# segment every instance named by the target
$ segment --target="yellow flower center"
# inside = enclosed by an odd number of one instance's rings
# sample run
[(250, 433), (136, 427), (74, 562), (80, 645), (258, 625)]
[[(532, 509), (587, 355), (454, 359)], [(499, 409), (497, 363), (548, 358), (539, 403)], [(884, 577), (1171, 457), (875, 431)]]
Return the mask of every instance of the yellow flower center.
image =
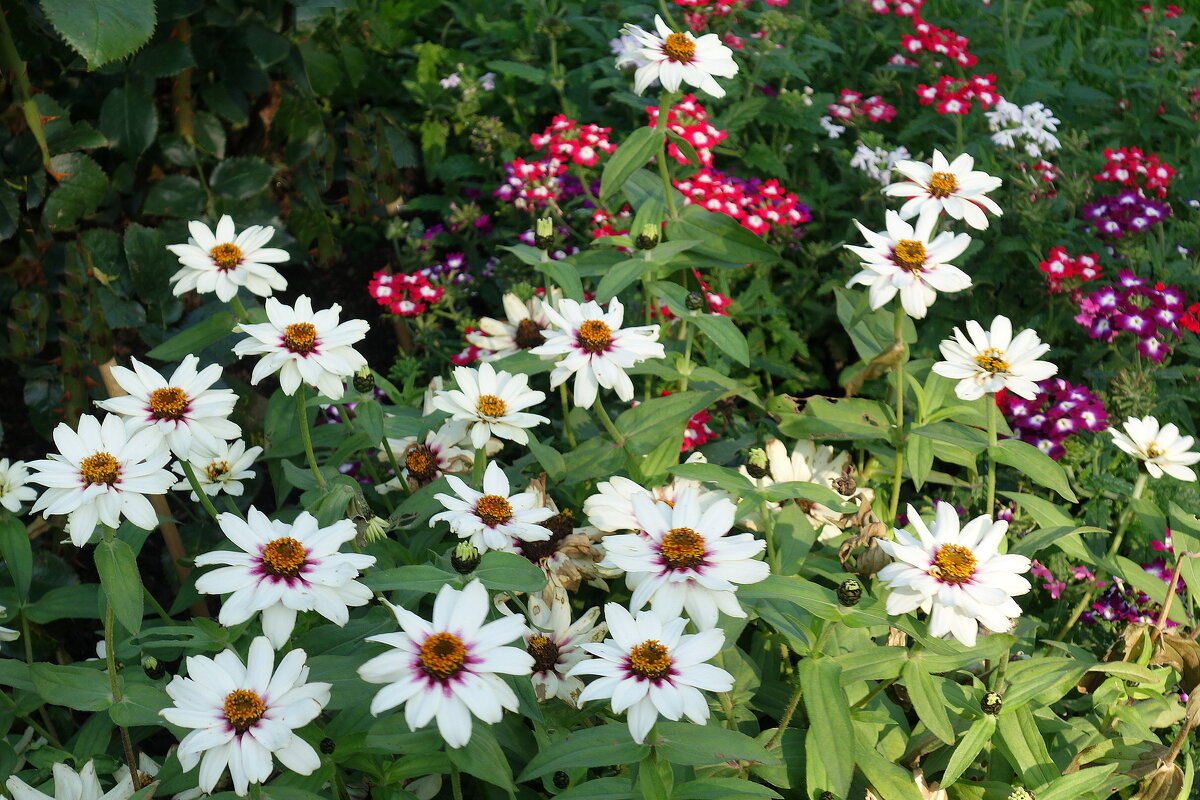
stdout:
[(559, 657), (559, 647), (553, 640), (542, 634), (537, 634), (530, 637), (527, 644), (527, 652), (534, 657), (534, 662), (533, 673), (554, 671)]
[(1165, 455), (1165, 451), (1155, 442), (1151, 442), (1147, 444), (1145, 452), (1148, 459), (1154, 459)]
[(216, 482), (222, 476), (230, 472), (230, 467), (227, 461), (212, 461), (206, 468), (206, 473), (210, 482)]
[(315, 326), (310, 323), (293, 323), (286, 327), (283, 337), (283, 344), (289, 351), (305, 356), (315, 349), (317, 343)]
[(225, 271), (234, 269), (238, 266), (242, 259), (242, 252), (239, 247), (231, 243), (225, 243), (217, 245), (210, 250), (210, 257), (220, 270)]
[(83, 459), (80, 468), (84, 481), (90, 485), (101, 484), (113, 485), (119, 478), (119, 463), (115, 457), (106, 452), (97, 452)]
[(959, 545), (947, 544), (939, 547), (934, 558), (934, 562), (929, 569), (929, 574), (944, 583), (961, 584), (969, 581), (974, 573), (977, 561), (972, 552), (967, 548)]
[(223, 705), (224, 716), (233, 728), (239, 733), (244, 733), (262, 718), (266, 710), (266, 706), (261, 699), (254, 691), (239, 689), (231, 692), (227, 695)]
[(612, 342), (612, 331), (606, 323), (598, 320), (587, 320), (578, 328), (577, 339), (579, 346), (589, 353), (598, 354), (606, 351)]
[(673, 62), (688, 63), (693, 60), (696, 48), (695, 41), (685, 34), (681, 33), (672, 33), (667, 36), (663, 45), (663, 53)]
[(654, 681), (660, 680), (669, 674), (672, 664), (668, 648), (656, 640), (647, 640), (633, 647), (628, 658), (628, 670), (638, 676)]
[(293, 578), (299, 575), (306, 562), (307, 551), (303, 544), (294, 538), (284, 537), (272, 541), (263, 547), (262, 556), (262, 562), (267, 573), (276, 577)]
[(893, 259), (900, 267), (911, 272), (922, 271), (927, 258), (925, 243), (914, 240), (901, 240), (894, 246)]
[(497, 418), (504, 416), (507, 412), (507, 407), (505, 402), (500, 398), (494, 395), (489, 394), (480, 396), (477, 402), (477, 410), (480, 415), (484, 417)]
[(182, 389), (174, 387), (156, 389), (151, 392), (149, 399), (150, 410), (156, 419), (181, 420), (188, 405), (188, 398)]
[(995, 375), (996, 374), (1007, 373), (1011, 367), (1004, 359), (1004, 352), (995, 348), (988, 348), (975, 358), (977, 364), (984, 372)]
[(664, 563), (669, 569), (684, 569), (695, 568), (703, 563), (705, 551), (705, 541), (703, 537), (690, 528), (676, 528), (670, 530), (664, 535), (659, 549)]
[(450, 678), (463, 668), (467, 652), (463, 642), (453, 634), (442, 632), (429, 637), (420, 648), (419, 656), (423, 669), (432, 677), (442, 680)]
[(544, 343), (545, 338), (541, 327), (531, 319), (524, 319), (519, 322), (514, 333), (514, 341), (518, 348), (525, 349), (530, 349)]
[(944, 198), (949, 196), (955, 192), (958, 188), (957, 180), (954, 174), (946, 172), (934, 172), (930, 178), (929, 191), (932, 196), (936, 198)]
[(486, 525), (493, 527), (504, 524), (512, 518), (512, 508), (507, 499), (496, 495), (484, 495), (477, 501), (475, 510), (476, 514)]
[(405, 465), (408, 470), (410, 477), (419, 482), (424, 483), (434, 480), (438, 470), (437, 459), (432, 450), (427, 445), (419, 444), (410, 447), (405, 457)]

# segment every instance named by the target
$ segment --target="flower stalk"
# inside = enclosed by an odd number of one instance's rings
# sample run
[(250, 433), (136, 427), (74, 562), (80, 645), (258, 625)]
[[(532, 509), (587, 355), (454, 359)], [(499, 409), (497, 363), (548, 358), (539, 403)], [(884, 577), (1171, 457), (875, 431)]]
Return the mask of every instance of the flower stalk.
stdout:
[(901, 303), (897, 300), (894, 317), (894, 347), (902, 351), (895, 362), (894, 373), (896, 386), (894, 445), (896, 454), (889, 503), (889, 517), (894, 525), (897, 516), (900, 490), (902, 481), (906, 439), (904, 420), (905, 374), (905, 363), (908, 355), (903, 341), (903, 322), (906, 314)]
[(297, 405), (298, 422), (309, 467), (321, 489), (327, 488), (327, 483), (318, 465), (313, 448), (311, 432), (308, 425), (305, 387), (301, 385), (297, 389), (295, 393)]

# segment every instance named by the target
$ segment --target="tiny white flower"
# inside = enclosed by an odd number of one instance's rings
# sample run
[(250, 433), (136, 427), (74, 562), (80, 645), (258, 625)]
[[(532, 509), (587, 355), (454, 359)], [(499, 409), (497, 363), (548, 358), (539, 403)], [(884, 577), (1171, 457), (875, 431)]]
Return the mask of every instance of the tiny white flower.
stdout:
[[(686, 489), (694, 489), (702, 511), (723, 499), (728, 500), (732, 497), (722, 490), (712, 489), (698, 481), (675, 476), (669, 484), (647, 489), (629, 478), (615, 476), (607, 481), (600, 481), (596, 487), (596, 492), (584, 501), (583, 510), (591, 525), (603, 532), (642, 530), (633, 501), (634, 495), (645, 494), (655, 500), (674, 505)], [(708, 463), (702, 453), (694, 452), (685, 463)]]
[(237, 395), (230, 389), (213, 389), (211, 385), (221, 378), (222, 370), (216, 363), (198, 371), (199, 359), (194, 355), (187, 355), (169, 379), (135, 358), (131, 358), (132, 369), (116, 366), (111, 369), (113, 379), (129, 394), (95, 402), (98, 407), (124, 417), (131, 434), (149, 428), (159, 433), (175, 457), (186, 460), (193, 444), (212, 451), (225, 441), (242, 435), (240, 427), (228, 419), (237, 401)]
[(1162, 426), (1154, 416), (1148, 416), (1140, 419), (1131, 416), (1123, 423), (1124, 433), (1114, 427), (1109, 429), (1117, 448), (1142, 461), (1149, 475), (1159, 479), (1164, 473), (1179, 480), (1191, 482), (1196, 480), (1196, 473), (1189, 467), (1200, 460), (1200, 453), (1188, 451), (1195, 441), (1192, 436), (1181, 436), (1178, 428), (1173, 422)]
[(819, 118), (819, 124), (826, 132), (829, 139), (836, 139), (840, 138), (841, 134), (845, 132), (846, 128), (833, 122), (833, 117), (826, 115)]
[[(193, 447), (189, 460), (200, 486), (207, 496), (216, 496), (223, 492), (232, 496), (242, 496), (244, 489), (242, 481), (252, 479), (255, 474), (252, 468), (255, 460), (263, 451), (263, 447), (255, 446), (247, 449), (244, 441), (239, 439), (231, 442), (219, 442), (216, 448), (212, 451)], [(175, 490), (190, 490), (191, 486), (186, 477), (174, 485)], [(177, 474), (184, 475), (183, 470), (177, 463), (171, 467)], [(194, 502), (200, 499), (192, 490), (190, 496)]]
[(492, 436), (524, 444), (528, 443), (527, 428), (550, 421), (547, 417), (522, 411), (545, 400), (545, 393), (528, 388), (528, 375), (496, 371), (490, 363), (482, 363), (478, 369), (464, 366), (455, 368), (454, 373), (458, 389), (438, 392), (433, 400), (434, 407), (450, 414), (452, 419), (469, 423), (471, 445), (476, 449), (483, 448)]
[(222, 533), (242, 551), (213, 550), (196, 556), (196, 566), (226, 565), (201, 576), (196, 582), (197, 591), (207, 594), (229, 594), (222, 606), (218, 619), (225, 627), (240, 624), (261, 611), (263, 632), (277, 650), (290, 638), (299, 611), (314, 611), (339, 626), (347, 624), (350, 606), (364, 606), (372, 597), (371, 591), (357, 580), (359, 572), (375, 564), (373, 555), (339, 552), (341, 546), (356, 536), (358, 530), (351, 520), (341, 520), (321, 529), (315, 517), (303, 510), (291, 524), (270, 518), (251, 506), (246, 521), (231, 513), (220, 514), (218, 520)]
[(286, 262), (290, 256), (283, 249), (263, 247), (274, 235), (274, 228), (269, 226), (250, 226), (236, 236), (232, 217), (224, 214), (219, 221), (214, 232), (198, 220), (188, 223), (191, 236), (186, 244), (170, 245), (166, 248), (177, 256), (183, 267), (170, 278), (176, 297), (194, 289), (201, 294), (215, 292), (222, 302), (230, 301), (243, 286), (253, 294), (264, 297), (287, 288), (287, 282), (271, 264)]
[[(479, 319), (475, 331), (466, 334), (466, 342), (481, 349), (480, 359), (484, 361), (498, 360), (523, 350), (529, 350), (544, 343), (543, 331), (551, 325), (545, 311), (546, 302), (536, 294), (524, 303), (513, 292), (507, 292), (502, 301), (506, 318), (502, 320), (486, 317)], [(553, 288), (550, 293), (550, 304), (561, 299), (561, 292)]]
[(290, 650), (275, 667), (275, 654), (265, 636), (253, 639), (245, 663), (230, 649), (211, 658), (199, 655), (186, 658), (188, 677), (175, 676), (165, 689), (175, 705), (158, 712), (171, 724), (192, 730), (181, 741), (176, 752), (181, 766), (186, 772), (199, 765), (199, 788), (210, 794), (228, 766), (236, 795), (247, 796), (249, 784), (260, 784), (269, 778), (275, 757), (285, 769), (307, 776), (320, 767), (321, 759), (312, 746), (293, 731), (313, 721), (329, 701), (331, 684), (319, 682), (308, 683), (307, 653), (301, 649)]
[(1000, 147), (1014, 148), (1019, 140), (1023, 141), (1025, 152), (1032, 157), (1039, 158), (1060, 148), (1062, 144), (1055, 134), (1061, 121), (1040, 101), (1021, 107), (1002, 98), (985, 115), (993, 132), (992, 141)]
[(32, 508), (31, 513), (43, 512), (43, 517), (67, 513), (71, 540), (77, 547), (86, 544), (98, 522), (115, 529), (123, 516), (141, 529), (152, 530), (158, 525), (157, 513), (145, 495), (165, 494), (175, 482), (174, 476), (164, 468), (171, 453), (161, 446), (161, 435), (146, 429), (131, 435), (121, 417), (109, 414), (101, 423), (95, 416), (81, 415), (77, 432), (62, 422), (54, 429), (53, 438), (60, 452), (49, 454), (47, 459), (30, 462), (29, 467), (37, 471), (29, 480), (47, 487)]
[(550, 381), (554, 389), (574, 374), (574, 404), (580, 407), (589, 407), (595, 402), (599, 386), (613, 389), (621, 400), (628, 402), (633, 399), (634, 387), (626, 371), (645, 359), (665, 357), (663, 345), (658, 342), (659, 326), (655, 325), (621, 328), (624, 308), (615, 296), (610, 302), (606, 312), (595, 300), (582, 304), (566, 298), (555, 308), (546, 307), (546, 313), (554, 328), (545, 332), (546, 342), (530, 351), (556, 362)]
[[(16, 630), (3, 627), (0, 627), (0, 642), (7, 641), (12, 641), (18, 638), (19, 634)], [(6, 610), (4, 606), (0, 606), (0, 617), (5, 616)]]
[(716, 627), (720, 612), (739, 619), (747, 616), (736, 599), (737, 585), (760, 582), (770, 574), (768, 564), (753, 558), (765, 550), (765, 542), (748, 533), (729, 535), (736, 516), (736, 507), (732, 501), (722, 499), (705, 509), (701, 507), (696, 490), (684, 491), (674, 506), (658, 502), (643, 494), (635, 495), (633, 500), (644, 535), (639, 533), (610, 536), (604, 540), (608, 562), (626, 572), (626, 583), (633, 591), (629, 607), (636, 611), (649, 603), (666, 619), (672, 619), (685, 610), (699, 630)]
[(461, 748), (469, 742), (473, 730), (472, 716), (492, 725), (501, 721), (504, 710), (515, 711), (518, 707), (517, 696), (499, 675), (528, 675), (535, 659), (519, 647), (507, 646), (527, 632), (524, 618), (509, 615), (485, 624), (490, 605), (487, 592), (477, 579), (459, 591), (446, 584), (437, 593), (431, 622), (388, 602), (403, 632), (375, 635), (366, 639), (389, 646), (390, 650), (365, 662), (357, 672), (367, 683), (386, 684), (373, 698), (370, 709), (373, 716), (404, 703), (406, 723), (412, 731), (423, 727), (436, 718), (439, 733), (451, 748)]
[(538, 541), (550, 539), (551, 531), (539, 524), (554, 514), (550, 509), (538, 505), (538, 497), (533, 492), (522, 492), (511, 495), (509, 481), (503, 470), (493, 461), (488, 464), (483, 477), (483, 492), (476, 491), (456, 476), (446, 475), (447, 481), (458, 497), (441, 493), (434, 496), (447, 510), (434, 515), (430, 520), (430, 526), (445, 520), (460, 539), (468, 539), (481, 553), (488, 550), (513, 551), (513, 540)]
[(891, 151), (880, 147), (872, 148), (859, 142), (849, 163), (851, 167), (861, 170), (869, 177), (877, 181), (882, 185), (886, 185), (891, 179), (891, 175), (897, 164), (912, 157), (909, 152), (903, 145)]
[(599, 606), (593, 606), (572, 623), (570, 606), (565, 590), (558, 588), (558, 595), (548, 602), (537, 594), (527, 597), (532, 624), (524, 635), (526, 651), (533, 657), (532, 678), (536, 696), (541, 702), (557, 697), (576, 708), (578, 697), (584, 686), (578, 677), (568, 676), (570, 669), (587, 657), (580, 645), (601, 640), (606, 632), (605, 623), (595, 624), (601, 612)]
[(704, 725), (710, 714), (708, 703), (701, 691), (726, 692), (733, 688), (733, 677), (728, 671), (707, 663), (724, 646), (724, 632), (718, 628), (694, 634), (683, 634), (687, 620), (664, 616), (652, 610), (643, 610), (635, 616), (617, 603), (608, 603), (604, 607), (606, 622), (612, 638), (599, 643), (582, 643), (583, 649), (597, 657), (580, 662), (568, 674), (600, 676), (588, 685), (579, 697), (579, 702), (610, 698), (614, 713), (626, 712), (631, 735), (636, 742), (643, 743), (660, 715), (670, 720), (678, 720), (684, 716), (698, 725)]
[(714, 97), (723, 97), (726, 93), (713, 76), (731, 78), (739, 72), (731, 49), (724, 45), (717, 34), (707, 34), (697, 39), (689, 32), (675, 33), (669, 28), (659, 15), (655, 16), (656, 33), (649, 32), (636, 25), (626, 23), (622, 32), (635, 38), (641, 47), (640, 53), (624, 54), (617, 64), (619, 68), (638, 56), (646, 62), (635, 71), (634, 90), (639, 95), (657, 79), (667, 91), (676, 92), (682, 82), (695, 87)]
[(877, 576), (891, 588), (886, 607), (889, 614), (898, 615), (920, 609), (929, 614), (929, 635), (937, 637), (951, 636), (968, 646), (975, 646), (979, 624), (993, 632), (1002, 633), (1010, 630), (1012, 620), (1020, 616), (1021, 609), (1012, 598), (1030, 591), (1030, 582), (1020, 575), (1030, 569), (1031, 559), (1018, 554), (1000, 554), (998, 549), (1008, 527), (1007, 521), (995, 521), (987, 514), (976, 517), (960, 529), (960, 520), (952, 504), (937, 502), (933, 526), (928, 528), (912, 506), (908, 506), (908, 517), (917, 536), (895, 528), (896, 541), (879, 540), (880, 548), (897, 560), (882, 569)]
[(37, 498), (37, 490), (27, 485), (31, 476), (24, 461), (15, 461), (10, 463), (8, 458), (0, 459), (0, 506), (15, 514), (20, 514), (22, 503), (29, 502)]
[(901, 207), (900, 214), (904, 220), (919, 216), (936, 221), (941, 210), (975, 229), (987, 229), (989, 222), (985, 210), (999, 216), (1003, 210), (985, 194), (996, 189), (1003, 183), (1001, 179), (973, 169), (974, 161), (970, 155), (964, 153), (950, 162), (936, 149), (931, 164), (908, 160), (897, 163), (895, 168), (909, 180), (891, 184), (883, 190), (885, 195), (911, 198)]
[(14, 800), (125, 800), (133, 795), (135, 791), (132, 780), (128, 776), (106, 792), (102, 789), (93, 761), (88, 761), (79, 773), (74, 772), (70, 767), (63, 763), (56, 763), (52, 765), (53, 787), (53, 795), (48, 795), (33, 788), (17, 777), (11, 776), (7, 779), (6, 787)]
[(1041, 391), (1037, 383), (1057, 374), (1057, 365), (1037, 359), (1049, 350), (1049, 345), (1041, 342), (1035, 331), (1026, 328), (1013, 338), (1011, 323), (1007, 317), (1001, 315), (994, 318), (989, 331), (985, 331), (978, 322), (971, 320), (966, 323), (967, 335), (956, 326), (953, 339), (943, 340), (939, 346), (945, 361), (936, 362), (932, 368), (934, 373), (958, 381), (955, 390), (958, 398), (969, 401), (1004, 389), (1031, 401)]
[(252, 372), (251, 383), (256, 384), (269, 375), (278, 372), (284, 394), (293, 395), (302, 382), (318, 388), (323, 395), (332, 400), (339, 400), (344, 392), (344, 379), (366, 365), (366, 359), (350, 346), (361, 340), (370, 327), (364, 320), (351, 320), (339, 323), (341, 307), (337, 304), (314, 313), (310, 299), (302, 294), (292, 308), (272, 298), (266, 299), (265, 308), (269, 321), (265, 323), (237, 325), (233, 331), (247, 333), (249, 337), (237, 343), (233, 349), (238, 356), (263, 355)]
[(943, 232), (930, 241), (936, 218), (929, 216), (919, 218), (915, 227), (906, 222), (895, 212), (890, 210), (885, 213), (886, 231), (877, 233), (868, 230), (855, 219), (855, 223), (867, 241), (868, 247), (849, 245), (844, 247), (861, 257), (863, 270), (848, 281), (848, 287), (860, 284), (868, 286), (871, 309), (879, 309), (899, 294), (901, 303), (906, 313), (913, 318), (923, 318), (939, 292), (951, 293), (961, 291), (972, 286), (968, 275), (949, 261), (961, 255), (970, 245), (970, 235)]

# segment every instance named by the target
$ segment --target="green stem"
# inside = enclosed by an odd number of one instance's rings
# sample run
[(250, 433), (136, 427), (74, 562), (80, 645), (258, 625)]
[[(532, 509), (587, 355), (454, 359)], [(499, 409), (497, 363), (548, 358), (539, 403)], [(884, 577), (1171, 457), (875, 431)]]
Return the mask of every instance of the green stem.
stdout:
[(681, 318), (680, 322), (685, 328), (685, 342), (684, 347), (682, 375), (679, 392), (685, 392), (688, 388), (690, 375), (692, 371), (692, 363), (691, 359), (694, 337), (695, 326), (688, 323), (687, 318)]
[[(111, 602), (106, 602), (106, 607), (104, 629), (107, 669), (110, 685), (110, 690), (115, 705), (122, 702), (123, 696), (117, 672), (114, 641), (115, 613)], [(142, 784), (140, 780), (137, 761), (127, 729), (122, 726), (117, 726), (122, 744), (125, 759), (131, 775), (135, 789), (140, 789)], [(106, 527), (104, 533), (105, 541), (111, 541), (113, 537), (113, 530)]]
[[(904, 352), (897, 361), (894, 372), (896, 388), (894, 445), (896, 453), (892, 479), (891, 494), (889, 501), (889, 517), (894, 525), (897, 514), (903, 470), (905, 443), (904, 407), (905, 387), (905, 362), (908, 352)], [(894, 342), (903, 347), (903, 324), (905, 313), (898, 299), (894, 317)]]
[[(663, 184), (669, 218), (675, 219), (679, 216), (674, 196), (674, 189), (667, 165), (667, 153), (666, 140), (667, 118), (675, 93), (665, 92), (661, 96), (657, 121), (655, 130), (659, 132), (661, 136), (659, 151), (657, 158), (657, 166), (660, 177)], [(638, 231), (632, 233), (637, 236)]]
[(605, 430), (618, 446), (624, 447), (625, 443), (625, 437), (618, 431), (604, 407), (601, 399), (598, 395), (593, 405), (593, 409)]
[(211, 500), (205, 492), (199, 482), (192, 465), (187, 459), (179, 459), (179, 462), (192, 489), (198, 498), (200, 502), (213, 519), (219, 523), (219, 515)]
[(244, 520), (245, 518), (241, 511), (237, 506), (230, 495), (222, 493), (222, 496), (224, 503), (230, 513)]
[(236, 294), (230, 299), (230, 304), (233, 310), (235, 316), (238, 321), (249, 321), (249, 314), (238, 296)]
[(305, 388), (302, 383), (296, 390), (298, 421), (308, 463), (320, 489), (327, 488), (327, 483), (319, 468), (313, 448), (311, 434), (308, 424), (305, 393)]
[(472, 467), (472, 482), (477, 486), (482, 487), (483, 480), (487, 463), (486, 446), (484, 447), (476, 448), (474, 455)]
[(793, 676), (796, 682), (791, 696), (782, 716), (780, 717), (778, 728), (766, 746), (766, 749), (773, 750), (779, 745), (784, 735), (797, 708), (802, 695), (802, 688), (797, 676)]
[(576, 446), (576, 440), (570, 418), (570, 409), (566, 384), (562, 383), (559, 387), (562, 406), (564, 431), (569, 445), (573, 450)]
[(382, 443), (383, 448), (397, 480), (405, 491), (407, 492), (408, 486), (389, 441), (385, 433)]
[(461, 777), (458, 768), (451, 761), (450, 768), (450, 773), (452, 793), (454, 800), (463, 800), (463, 796), (461, 784)]
[(26, 66), (16, 48), (5, 14), (0, 12), (0, 65), (12, 78), (25, 120), (41, 151), (43, 166), (47, 172), (51, 172), (51, 156), (48, 146), (42, 117), (33, 96), (33, 91), (29, 81)]
[(899, 678), (890, 678), (879, 683), (862, 699), (851, 706), (851, 710), (853, 710), (864, 707), (868, 702), (883, 691)]
[(12, 714), (45, 738), (53, 745), (61, 750), (64, 747), (57, 736), (49, 730), (27, 716), (20, 713), (15, 700), (8, 696), (7, 692), (0, 692), (0, 699), (7, 703)]
[(988, 469), (985, 514), (990, 515), (994, 514), (996, 481), (996, 462), (992, 451), (997, 445), (997, 418), (998, 410), (994, 395), (987, 395), (988, 404), (987, 421), (988, 451), (987, 455)]

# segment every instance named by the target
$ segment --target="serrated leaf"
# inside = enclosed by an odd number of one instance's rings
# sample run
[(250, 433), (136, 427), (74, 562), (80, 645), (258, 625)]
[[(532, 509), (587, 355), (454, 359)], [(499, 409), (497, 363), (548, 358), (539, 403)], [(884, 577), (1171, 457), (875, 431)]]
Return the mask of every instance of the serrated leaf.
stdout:
[(119, 87), (109, 92), (102, 105), (98, 122), (101, 132), (108, 138), (111, 147), (129, 160), (136, 160), (154, 140), (157, 134), (159, 121), (153, 99), (149, 93), (131, 87)]
[(43, 211), (43, 220), (50, 230), (61, 230), (73, 226), (80, 218), (88, 216), (96, 211), (105, 198), (108, 185), (107, 176), (93, 159), (83, 153), (67, 153), (51, 158), (51, 171), (60, 176), (59, 183), (47, 198)]
[(55, 29), (74, 50), (84, 57), (91, 69), (132, 54), (145, 44), (153, 34), (156, 22), (154, 0), (42, 0), (41, 4), (47, 18)]
[(250, 198), (266, 189), (275, 171), (273, 167), (262, 159), (254, 156), (240, 156), (224, 160), (215, 167), (210, 178), (210, 188), (219, 195), (236, 199)]
[(144, 214), (187, 218), (192, 219), (200, 216), (205, 206), (206, 196), (200, 183), (193, 177), (182, 175), (169, 175), (154, 183), (148, 191), (143, 208)]

